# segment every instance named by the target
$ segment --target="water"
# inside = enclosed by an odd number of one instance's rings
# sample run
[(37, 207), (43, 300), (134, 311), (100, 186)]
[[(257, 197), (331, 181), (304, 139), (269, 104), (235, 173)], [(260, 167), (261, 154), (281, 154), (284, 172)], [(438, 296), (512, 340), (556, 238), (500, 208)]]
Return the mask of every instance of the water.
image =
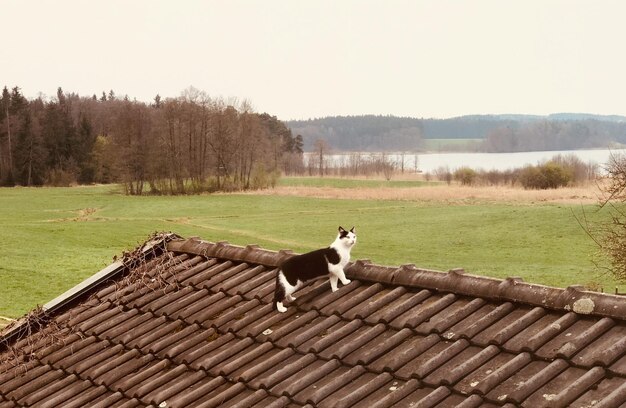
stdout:
[[(535, 165), (549, 160), (557, 155), (575, 155), (585, 163), (602, 166), (607, 163), (611, 155), (626, 154), (626, 150), (620, 149), (591, 149), (589, 150), (552, 151), (517, 152), (513, 153), (425, 153), (419, 154), (405, 153), (404, 158), (405, 171), (412, 171), (416, 168), (415, 163), (417, 159), (417, 170), (424, 172), (432, 172), (441, 167), (447, 167), (452, 171), (462, 167), (467, 167), (477, 170), (497, 170), (501, 171), (523, 167), (529, 165)], [(347, 162), (351, 153), (327, 155), (329, 162), (336, 164)], [(402, 158), (401, 154), (387, 154), (388, 160), (396, 163), (399, 169)], [(381, 153), (360, 153), (364, 159), (371, 156), (380, 157)], [(305, 158), (306, 160), (313, 153), (306, 153)]]

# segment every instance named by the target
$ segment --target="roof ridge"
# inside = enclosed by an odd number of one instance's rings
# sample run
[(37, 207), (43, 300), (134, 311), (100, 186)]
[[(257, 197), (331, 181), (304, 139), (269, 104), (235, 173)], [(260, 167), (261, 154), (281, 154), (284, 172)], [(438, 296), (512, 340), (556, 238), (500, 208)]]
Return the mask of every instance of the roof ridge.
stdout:
[[(510, 277), (501, 279), (469, 274), (462, 269), (452, 269), (447, 272), (418, 268), (413, 263), (397, 267), (376, 265), (365, 259), (350, 263), (346, 268), (347, 275), (352, 278), (394, 285), (423, 288), (501, 301), (509, 301), (543, 307), (556, 310), (570, 311), (583, 315), (593, 315), (626, 320), (626, 297), (584, 290), (582, 285), (572, 285), (566, 288), (560, 288), (524, 282), (521, 277)], [(285, 260), (297, 254), (290, 250), (273, 251), (261, 248), (257, 245), (248, 245), (244, 247), (230, 244), (225, 241), (213, 242), (202, 240), (196, 237), (186, 239), (174, 240), (167, 243), (167, 250), (188, 253), (210, 257), (226, 259), (277, 267)]]

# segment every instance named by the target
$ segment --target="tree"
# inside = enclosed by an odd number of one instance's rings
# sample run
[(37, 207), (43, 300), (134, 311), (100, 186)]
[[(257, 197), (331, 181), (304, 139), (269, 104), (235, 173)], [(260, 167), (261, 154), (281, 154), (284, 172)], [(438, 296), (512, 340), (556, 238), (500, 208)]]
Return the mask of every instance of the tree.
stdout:
[(607, 268), (617, 281), (626, 282), (626, 213), (625, 209), (626, 197), (626, 156), (616, 154), (612, 155), (605, 169), (607, 174), (608, 182), (602, 189), (604, 196), (600, 202), (601, 207), (607, 208), (610, 212), (610, 221), (598, 225), (595, 236), (590, 233), (603, 252), (607, 255), (610, 266)]
[(0, 182), (5, 185), (13, 185), (13, 157), (12, 134), (12, 113), (13, 109), (11, 101), (11, 95), (5, 85), (2, 92), (1, 106), (3, 123), (2, 129), (4, 142), (0, 139)]
[(33, 103), (41, 104), (41, 108), (32, 110), (24, 109), (21, 113), (21, 125), (17, 133), (15, 151), (15, 179), (17, 183), (24, 186), (43, 185), (45, 178), (45, 166), (46, 152), (42, 137), (38, 118), (36, 116), (38, 111), (43, 111), (43, 102), (39, 100)]
[(318, 138), (314, 143), (314, 149), (318, 162), (318, 173), (322, 178), (324, 175), (325, 157), (330, 149), (328, 142), (324, 139)]

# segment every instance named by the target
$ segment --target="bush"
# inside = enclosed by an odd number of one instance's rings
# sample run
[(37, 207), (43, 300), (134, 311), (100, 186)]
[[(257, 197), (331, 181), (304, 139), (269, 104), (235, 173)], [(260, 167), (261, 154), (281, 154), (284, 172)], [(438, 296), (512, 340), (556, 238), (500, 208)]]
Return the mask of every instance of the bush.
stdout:
[(59, 187), (69, 187), (77, 182), (76, 172), (72, 170), (57, 168), (52, 168), (47, 172), (46, 176), (46, 180), (45, 184), (48, 186)]
[(474, 170), (470, 168), (464, 167), (457, 169), (454, 173), (454, 179), (459, 182), (463, 185), (473, 185), (479, 174)]
[(528, 166), (522, 169), (519, 174), (518, 179), (525, 189), (554, 189), (568, 185), (572, 179), (571, 173), (561, 165), (554, 162), (549, 162), (542, 165), (536, 166)]

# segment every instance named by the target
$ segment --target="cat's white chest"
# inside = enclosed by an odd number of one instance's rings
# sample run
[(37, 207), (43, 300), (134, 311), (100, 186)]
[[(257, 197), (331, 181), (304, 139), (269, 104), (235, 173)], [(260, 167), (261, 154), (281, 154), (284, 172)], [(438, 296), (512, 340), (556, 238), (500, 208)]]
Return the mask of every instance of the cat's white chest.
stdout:
[(350, 259), (350, 250), (345, 248), (338, 247), (334, 247), (338, 254), (340, 259), (339, 262), (338, 266), (342, 268), (346, 266)]

